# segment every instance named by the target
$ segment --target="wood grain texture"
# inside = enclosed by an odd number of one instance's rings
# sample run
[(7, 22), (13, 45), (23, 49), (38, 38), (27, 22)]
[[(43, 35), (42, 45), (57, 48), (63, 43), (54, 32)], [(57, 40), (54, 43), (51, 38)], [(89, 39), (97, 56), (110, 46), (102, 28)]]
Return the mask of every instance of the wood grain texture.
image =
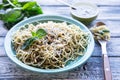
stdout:
[[(10, 78), (20, 78), (24, 79), (24, 78), (32, 80), (34, 79), (37, 80), (37, 79), (41, 80), (45, 80), (60, 79), (84, 79), (82, 80), (86, 79), (89, 80), (91, 78), (93, 80), (97, 79), (96, 78), (96, 77), (100, 79), (98, 80), (102, 80), (103, 78), (102, 72), (102, 68), (99, 67), (102, 67), (101, 60), (102, 62), (101, 58), (92, 58), (89, 60), (88, 61), (87, 66), (86, 64), (85, 69), (82, 67), (77, 68), (68, 72), (61, 73), (55, 74), (39, 74), (28, 71), (25, 70), (19, 67), (8, 59), (7, 57), (1, 57), (0, 60), (0, 64), (1, 62), (0, 67), (0, 77), (1, 79)], [(93, 65), (95, 66), (92, 66)], [(91, 75), (92, 74), (94, 75)]]
[(6, 35), (8, 31), (4, 26), (2, 21), (0, 21), (0, 37), (2, 37)]
[[(99, 12), (99, 14), (97, 19), (100, 20), (120, 20), (120, 8), (118, 7), (108, 7), (100, 6), (99, 8), (98, 6)], [(43, 5), (45, 6), (41, 6), (45, 14), (58, 14), (68, 16), (70, 16), (70, 8), (66, 6), (66, 7), (63, 6), (59, 7), (61, 6), (51, 5), (53, 6)]]
[[(76, 80), (74, 79), (87, 80), (103, 80), (103, 74), (102, 61), (101, 57), (91, 57), (84, 66), (80, 67), (77, 68), (67, 72), (65, 72), (54, 74), (45, 74), (35, 73), (30, 71), (24, 70), (25, 69), (19, 67), (10, 60), (9, 61), (8, 57), (0, 57), (0, 79), (5, 80), (3, 79), (7, 80), (5, 79), (13, 80), (11, 79), (16, 80), (21, 80), (19, 79), (26, 80), (53, 80), (58, 79), (62, 80), (67, 79), (72, 79)], [(110, 58), (110, 63), (112, 71), (113, 76), (113, 80), (119, 80), (120, 78), (120, 68), (119, 70), (120, 63), (119, 65), (120, 61), (120, 58), (118, 58), (110, 57), (109, 60)]]
[[(99, 5), (106, 6), (120, 6), (120, 1), (118, 0), (62, 0), (71, 4), (82, 1), (89, 2)], [(35, 0), (41, 5), (64, 5), (56, 0), (43, 0), (45, 1), (39, 0)]]

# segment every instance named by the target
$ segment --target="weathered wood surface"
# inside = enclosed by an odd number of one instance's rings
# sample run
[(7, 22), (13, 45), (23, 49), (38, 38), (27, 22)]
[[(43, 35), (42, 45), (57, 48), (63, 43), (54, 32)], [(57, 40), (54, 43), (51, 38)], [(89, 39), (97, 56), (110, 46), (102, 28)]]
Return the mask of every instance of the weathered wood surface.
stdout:
[[(76, 2), (82, 1), (94, 3), (101, 6), (120, 6), (120, 0), (62, 0), (71, 4), (72, 4)], [(43, 0), (45, 1), (39, 0), (35, 0), (41, 5), (64, 5), (62, 3), (58, 2), (56, 1), (58, 0)], [(21, 1), (22, 1), (23, 0), (21, 0)]]
[[(4, 43), (5, 35), (7, 34), (8, 30), (6, 30), (3, 26), (3, 24), (0, 20), (0, 80), (104, 80), (103, 74), (102, 69), (103, 71), (102, 65), (101, 52), (100, 45), (96, 42), (95, 48), (93, 52), (92, 57), (88, 60), (86, 65), (83, 66), (67, 72), (55, 74), (46, 74), (34, 73), (23, 69), (19, 67), (8, 58), (5, 52), (4, 47)], [(99, 8), (100, 12), (98, 17), (89, 27), (94, 25), (96, 22), (101, 21), (105, 22), (110, 30), (111, 32), (111, 39), (108, 43), (107, 45), (107, 49), (110, 61), (110, 64), (112, 72), (113, 80), (120, 80), (120, 42), (120, 0), (63, 0), (72, 4), (78, 1), (82, 1), (91, 2), (97, 4)], [(70, 13), (69, 9), (71, 9), (67, 6), (58, 2), (55, 1), (57, 0), (37, 0), (38, 2), (41, 6), (45, 14), (58, 14), (70, 17)], [(23, 0), (19, 0), (21, 1)], [(0, 1), (1, 3), (1, 0)]]
[[(120, 8), (118, 7), (114, 8), (116, 7), (101, 7), (103, 6), (99, 7), (99, 12), (100, 10), (99, 15), (97, 19), (100, 20), (120, 20)], [(53, 5), (55, 6), (51, 5), (53, 6), (42, 6), (42, 10), (43, 9), (45, 14), (58, 14), (68, 16), (70, 16), (70, 8), (66, 6), (67, 7), (61, 7), (57, 6)], [(49, 8), (48, 9), (48, 7), (49, 7)]]
[[(102, 69), (103, 71), (102, 66), (102, 61), (101, 57), (91, 57), (87, 62), (87, 64), (81, 67), (79, 67), (73, 70), (67, 72), (55, 74), (46, 74), (34, 73), (23, 69), (19, 67), (8, 59), (7, 57), (0, 57), (0, 79), (5, 80), (3, 79), (7, 80), (5, 79), (15, 80), (13, 79), (22, 80), (34, 80), (32, 79), (37, 80), (58, 80), (56, 79), (62, 80), (69, 79), (76, 80), (74, 79), (83, 80), (103, 80), (103, 74)], [(115, 57), (111, 58), (110, 56), (110, 64), (112, 71), (113, 80), (119, 80), (120, 72), (119, 68), (120, 64), (119, 65), (120, 61), (120, 58), (113, 58)]]

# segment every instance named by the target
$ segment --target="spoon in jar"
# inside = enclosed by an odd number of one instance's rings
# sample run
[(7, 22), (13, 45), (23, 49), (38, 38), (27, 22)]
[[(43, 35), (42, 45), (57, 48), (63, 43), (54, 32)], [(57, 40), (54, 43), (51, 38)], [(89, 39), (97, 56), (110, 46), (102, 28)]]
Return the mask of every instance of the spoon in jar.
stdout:
[(75, 9), (77, 8), (72, 5), (68, 3), (63, 1), (64, 0), (55, 0), (58, 1), (70, 7), (74, 10), (77, 10)]
[[(100, 39), (98, 39), (99, 44), (100, 43), (102, 51), (103, 64), (104, 70), (104, 76), (105, 80), (112, 80), (112, 75), (110, 67), (109, 60), (107, 53), (106, 46), (108, 40), (104, 39), (106, 40)], [(106, 26), (105, 23), (101, 22), (97, 22), (96, 25), (96, 27), (103, 26), (103, 25)]]

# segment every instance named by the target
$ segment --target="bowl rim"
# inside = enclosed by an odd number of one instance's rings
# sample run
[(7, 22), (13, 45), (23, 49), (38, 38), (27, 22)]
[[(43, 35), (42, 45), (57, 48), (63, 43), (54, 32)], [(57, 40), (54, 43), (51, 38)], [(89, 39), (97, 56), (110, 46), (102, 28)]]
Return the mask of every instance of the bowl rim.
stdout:
[[(61, 15), (51, 15), (41, 14), (43, 15), (39, 15), (32, 17), (31, 17), (20, 22), (11, 28), (8, 32), (5, 38), (4, 45), (5, 50), (8, 57), (15, 63), (21, 67), (26, 69), (32, 71), (40, 73), (57, 73), (67, 71), (77, 67), (85, 63), (89, 58), (92, 54), (94, 47), (95, 44), (94, 43), (93, 35), (92, 34), (86, 26), (80, 22), (69, 17), (68, 17)], [(26, 22), (30, 21), (29, 23), (33, 22), (29, 20), (33, 20), (34, 23), (36, 18), (37, 19), (41, 18), (42, 17), (49, 17), (47, 18), (51, 17), (52, 18), (57, 17), (54, 19), (61, 18), (61, 20), (64, 19), (68, 20), (69, 23), (69, 20), (74, 22), (73, 24), (77, 25), (75, 24), (77, 24), (84, 28), (85, 30), (89, 32), (91, 40), (90, 44), (88, 45), (90, 46), (89, 50), (87, 49), (88, 50), (84, 53), (90, 53), (81, 57), (83, 58), (81, 58), (81, 59), (76, 62), (78, 63), (73, 63), (75, 64), (71, 66), (67, 66), (63, 68), (55, 69), (42, 69), (30, 66), (23, 63), (19, 60), (18, 59), (14, 53), (13, 55), (13, 51), (11, 47), (12, 47), (11, 44), (11, 39), (14, 32), (14, 31), (19, 29), (20, 27), (20, 25), (26, 24)], [(64, 21), (66, 20), (62, 20)]]
[(78, 1), (80, 2), (76, 2), (72, 4), (72, 5), (76, 7), (77, 4), (88, 5), (94, 7), (95, 10), (96, 8), (96, 13), (93, 15), (89, 17), (83, 17), (79, 16), (74, 13), (72, 8), (70, 6), (70, 13), (75, 16), (82, 19), (87, 19), (92, 18), (96, 16), (98, 16), (99, 12), (99, 10), (96, 4), (90, 2), (80, 1), (82, 2)]

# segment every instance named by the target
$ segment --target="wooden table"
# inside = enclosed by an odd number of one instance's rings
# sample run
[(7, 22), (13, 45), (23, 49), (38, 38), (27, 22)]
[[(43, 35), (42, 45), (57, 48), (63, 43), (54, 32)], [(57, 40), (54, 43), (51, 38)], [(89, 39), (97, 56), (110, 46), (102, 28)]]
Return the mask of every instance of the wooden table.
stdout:
[[(94, 51), (92, 55), (85, 65), (82, 66), (70, 71), (62, 73), (54, 74), (46, 74), (34, 73), (23, 69), (19, 67), (8, 58), (5, 52), (4, 47), (4, 40), (5, 36), (8, 31), (2, 26), (3, 24), (4, 23), (0, 22), (0, 80), (104, 80), (102, 62), (100, 45), (97, 43), (96, 43)], [(98, 18), (89, 26), (93, 26), (96, 22), (101, 21), (105, 22), (110, 30), (111, 32), (111, 39), (108, 43), (107, 45), (107, 49), (109, 57), (113, 80), (120, 80), (120, 0), (84, 0), (85, 2), (90, 1), (98, 5), (100, 12)], [(71, 17), (69, 13), (70, 13), (69, 8), (67, 6), (55, 1), (56, 0), (40, 0), (39, 3), (41, 6), (45, 14), (60, 14), (62, 15)], [(78, 1), (80, 0), (64, 0), (67, 1), (70, 3), (73, 3)]]

